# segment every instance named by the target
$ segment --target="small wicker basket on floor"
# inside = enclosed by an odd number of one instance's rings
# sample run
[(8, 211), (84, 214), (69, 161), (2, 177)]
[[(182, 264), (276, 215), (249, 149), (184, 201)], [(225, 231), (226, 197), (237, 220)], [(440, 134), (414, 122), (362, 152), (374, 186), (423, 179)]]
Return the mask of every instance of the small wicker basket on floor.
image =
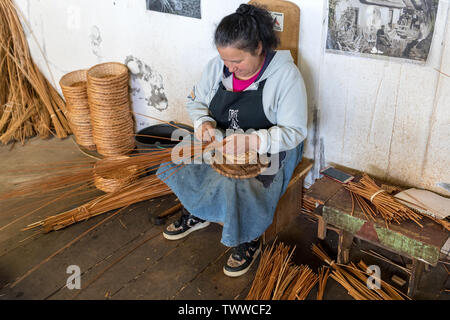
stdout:
[(64, 75), (61, 79), (59, 83), (66, 101), (68, 112), (68, 119), (75, 137), (76, 142), (81, 146), (82, 146), (89, 150), (95, 150), (96, 148), (94, 141), (90, 115), (90, 110), (88, 101), (87, 86), (87, 70), (77, 70)]
[(117, 191), (129, 185), (135, 181), (138, 177), (137, 172), (137, 167), (132, 165), (128, 166), (121, 166), (119, 169), (111, 170), (111, 168), (116, 166), (128, 158), (127, 156), (119, 156), (117, 157), (105, 158), (98, 161), (97, 162), (94, 167), (94, 183), (97, 189), (101, 190), (108, 193)]
[(130, 153), (135, 147), (134, 131), (134, 123), (130, 106), (129, 89), (129, 77), (128, 68), (123, 64), (115, 62), (109, 62), (96, 65), (89, 69), (87, 73), (87, 84), (89, 104), (91, 109), (91, 121), (93, 128), (94, 141), (97, 146), (98, 153), (106, 157), (122, 155)]

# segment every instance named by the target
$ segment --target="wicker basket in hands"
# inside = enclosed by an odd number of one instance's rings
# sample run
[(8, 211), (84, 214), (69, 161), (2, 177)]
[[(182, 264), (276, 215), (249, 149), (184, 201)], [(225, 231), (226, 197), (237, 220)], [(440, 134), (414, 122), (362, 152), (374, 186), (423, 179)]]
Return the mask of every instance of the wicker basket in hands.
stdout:
[(94, 141), (90, 115), (90, 110), (88, 101), (87, 86), (87, 70), (77, 70), (64, 75), (61, 79), (59, 83), (66, 101), (68, 112), (68, 119), (77, 143), (89, 150), (95, 150), (96, 148)]
[[(94, 167), (94, 183), (97, 189), (101, 190), (108, 193), (117, 191), (129, 185), (135, 181), (138, 177), (137, 171), (137, 167), (132, 165), (126, 166), (125, 161), (129, 158), (126, 156), (116, 156), (118, 157), (103, 158), (105, 159), (98, 160)], [(121, 162), (125, 164), (121, 166)]]
[(255, 177), (261, 174), (269, 165), (261, 162), (257, 154), (246, 153), (246, 154), (239, 156), (228, 155), (220, 153), (216, 149), (214, 159), (221, 159), (221, 161), (212, 161), (211, 166), (215, 171), (224, 176), (229, 178), (238, 179), (246, 179)]
[(87, 73), (87, 84), (89, 104), (91, 109), (91, 121), (93, 128), (94, 141), (97, 147), (97, 152), (102, 155), (108, 157), (121, 155), (129, 153), (135, 148), (134, 129), (134, 123), (130, 107), (129, 90), (129, 76), (128, 69), (125, 65), (115, 62), (109, 62), (96, 65), (89, 69)]

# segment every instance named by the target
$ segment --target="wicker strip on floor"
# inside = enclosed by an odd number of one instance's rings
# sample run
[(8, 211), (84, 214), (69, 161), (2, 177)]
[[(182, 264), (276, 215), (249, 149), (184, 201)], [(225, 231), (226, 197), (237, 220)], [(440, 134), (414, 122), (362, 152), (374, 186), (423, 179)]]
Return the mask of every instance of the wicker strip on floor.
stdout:
[(95, 150), (96, 148), (94, 141), (90, 115), (90, 110), (88, 101), (87, 86), (87, 70), (77, 70), (64, 75), (61, 79), (59, 83), (66, 101), (68, 112), (68, 119), (76, 141), (79, 145), (89, 150)]
[(87, 73), (87, 84), (88, 96), (91, 112), (91, 119), (94, 141), (97, 147), (97, 152), (105, 157), (109, 157), (127, 154), (131, 152), (135, 146), (134, 131), (135, 126), (130, 108), (129, 87), (129, 76), (128, 69), (125, 65), (115, 62), (109, 62), (96, 65), (89, 69)]

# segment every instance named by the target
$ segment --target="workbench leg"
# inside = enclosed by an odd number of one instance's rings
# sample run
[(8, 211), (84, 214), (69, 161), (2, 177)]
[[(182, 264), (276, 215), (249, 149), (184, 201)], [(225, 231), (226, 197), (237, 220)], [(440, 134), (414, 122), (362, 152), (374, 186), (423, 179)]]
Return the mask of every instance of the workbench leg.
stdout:
[(337, 262), (340, 263), (347, 264), (349, 261), (349, 254), (350, 250), (353, 240), (353, 234), (343, 230), (342, 229), (339, 233), (338, 249)]
[(320, 240), (324, 240), (326, 238), (327, 226), (327, 225), (324, 220), (322, 216), (319, 216), (318, 219), (318, 235), (317, 235)]
[(424, 262), (420, 261), (417, 259), (413, 259), (413, 264), (410, 277), (407, 295), (412, 298), (413, 298), (414, 295), (419, 283), (424, 270), (425, 264)]

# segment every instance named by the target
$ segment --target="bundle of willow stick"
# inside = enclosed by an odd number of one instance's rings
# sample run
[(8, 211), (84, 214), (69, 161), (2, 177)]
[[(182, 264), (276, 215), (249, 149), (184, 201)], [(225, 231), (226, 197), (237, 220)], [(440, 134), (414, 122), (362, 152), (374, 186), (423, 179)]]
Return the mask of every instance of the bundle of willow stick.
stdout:
[(169, 187), (155, 176), (151, 175), (140, 179), (136, 182), (116, 192), (108, 193), (86, 203), (79, 207), (28, 225), (24, 230), (30, 230), (38, 227), (42, 227), (44, 232), (49, 232), (53, 230), (58, 230), (80, 221), (86, 220), (92, 217), (142, 201), (170, 194), (172, 193)]
[(368, 285), (369, 275), (367, 272), (368, 268), (366, 264), (361, 260), (357, 267), (354, 263), (347, 265), (335, 263), (325, 252), (320, 246), (314, 245), (312, 247), (313, 253), (330, 266), (333, 270), (330, 277), (346, 288), (350, 296), (357, 300), (401, 300), (410, 299), (408, 296), (380, 279), (380, 288), (369, 289)]
[[(109, 176), (128, 167), (133, 167), (134, 174), (141, 177), (147, 175), (149, 171), (158, 166), (162, 168), (161, 173), (168, 172), (168, 178), (183, 167), (185, 160), (191, 160), (201, 154), (206, 150), (211, 150), (212, 146), (222, 148), (224, 142), (202, 143), (194, 143), (185, 148), (180, 148), (178, 154), (180, 163), (167, 169), (163, 169), (172, 160), (173, 149), (146, 148), (138, 151), (152, 151), (145, 153), (131, 154), (111, 162), (103, 163), (100, 170), (95, 168), (96, 163), (89, 159), (85, 161), (53, 163), (49, 163), (39, 166), (38, 172), (49, 171), (49, 176), (26, 182), (18, 186), (13, 190), (0, 194), (0, 200), (12, 199), (26, 196), (29, 202), (33, 196), (42, 199), (46, 195), (52, 196), (52, 200), (36, 207), (36, 209), (23, 215), (19, 218), (0, 228), (0, 230), (56, 202), (61, 202), (71, 197), (78, 197), (86, 194), (95, 191), (95, 173), (105, 176)], [(135, 203), (170, 193), (166, 185), (153, 174), (151, 178), (141, 178), (131, 185), (124, 185), (119, 189), (110, 194), (99, 196), (79, 207), (49, 218), (28, 225), (22, 230), (28, 230), (39, 227), (43, 227), (45, 232), (53, 230), (58, 230), (72, 224), (109, 211), (125, 207)], [(22, 169), (21, 173), (35, 172), (33, 169)], [(170, 138), (146, 135), (155, 138), (172, 140)], [(63, 193), (55, 195), (55, 192)]]
[(261, 257), (260, 263), (250, 290), (246, 298), (248, 300), (305, 300), (310, 291), (318, 281), (318, 276), (307, 266), (302, 265), (300, 266), (295, 265), (291, 260), (295, 247), (292, 250), (287, 246), (280, 242), (275, 249), (275, 241), (271, 247), (264, 250)]
[[(388, 229), (390, 223), (395, 222), (399, 224), (402, 221), (411, 220), (421, 227), (423, 227), (419, 220), (421, 220), (422, 216), (400, 203), (386, 191), (380, 188), (368, 175), (364, 173), (363, 176), (359, 182), (350, 182), (344, 186), (351, 192), (352, 200), (356, 201), (368, 219), (375, 221), (375, 218), (379, 213), (385, 221), (387, 227)], [(375, 210), (373, 210), (369, 203), (371, 203), (375, 206)]]
[(64, 138), (72, 133), (66, 116), (67, 111), (65, 103), (58, 93), (44, 76), (33, 61), (30, 54), (29, 49), (17, 11), (12, 0), (2, 0), (0, 4), (0, 142), (6, 144), (11, 141), (19, 141), (23, 144), (26, 139), (37, 134), (42, 138), (48, 138), (54, 131), (57, 137)]
[(330, 268), (326, 267), (322, 267), (319, 269), (318, 276), (318, 285), (317, 300), (323, 300), (323, 296), (325, 291), (326, 284), (329, 277), (330, 272)]
[[(179, 159), (180, 163), (169, 167), (172, 155), (172, 149), (147, 148), (148, 153), (140, 153), (119, 158), (115, 161), (103, 163), (100, 172), (97, 167), (97, 173), (107, 175), (131, 166), (135, 169), (135, 175), (142, 177), (130, 185), (125, 185), (116, 191), (99, 196), (76, 208), (28, 225), (22, 230), (28, 230), (43, 227), (44, 232), (61, 229), (70, 225), (110, 211), (128, 206), (132, 204), (172, 193), (168, 186), (153, 174), (147, 175), (155, 166), (159, 166), (161, 174), (166, 173), (167, 179), (183, 167), (185, 160), (190, 160), (203, 152), (208, 145), (199, 143), (187, 146), (191, 149), (180, 149)], [(11, 191), (0, 194), (0, 200), (27, 196), (28, 200), (32, 197), (42, 198), (46, 194), (50, 194), (53, 198), (49, 202), (15, 220), (14, 223), (27, 216), (57, 201), (62, 201), (73, 196), (77, 197), (95, 190), (94, 172), (96, 172), (95, 163), (91, 159), (84, 162), (77, 161), (76, 163), (64, 162), (59, 164), (49, 163), (44, 168), (40, 167), (39, 170), (45, 169), (52, 172), (48, 177), (30, 181)], [(63, 193), (55, 195), (55, 192)]]

